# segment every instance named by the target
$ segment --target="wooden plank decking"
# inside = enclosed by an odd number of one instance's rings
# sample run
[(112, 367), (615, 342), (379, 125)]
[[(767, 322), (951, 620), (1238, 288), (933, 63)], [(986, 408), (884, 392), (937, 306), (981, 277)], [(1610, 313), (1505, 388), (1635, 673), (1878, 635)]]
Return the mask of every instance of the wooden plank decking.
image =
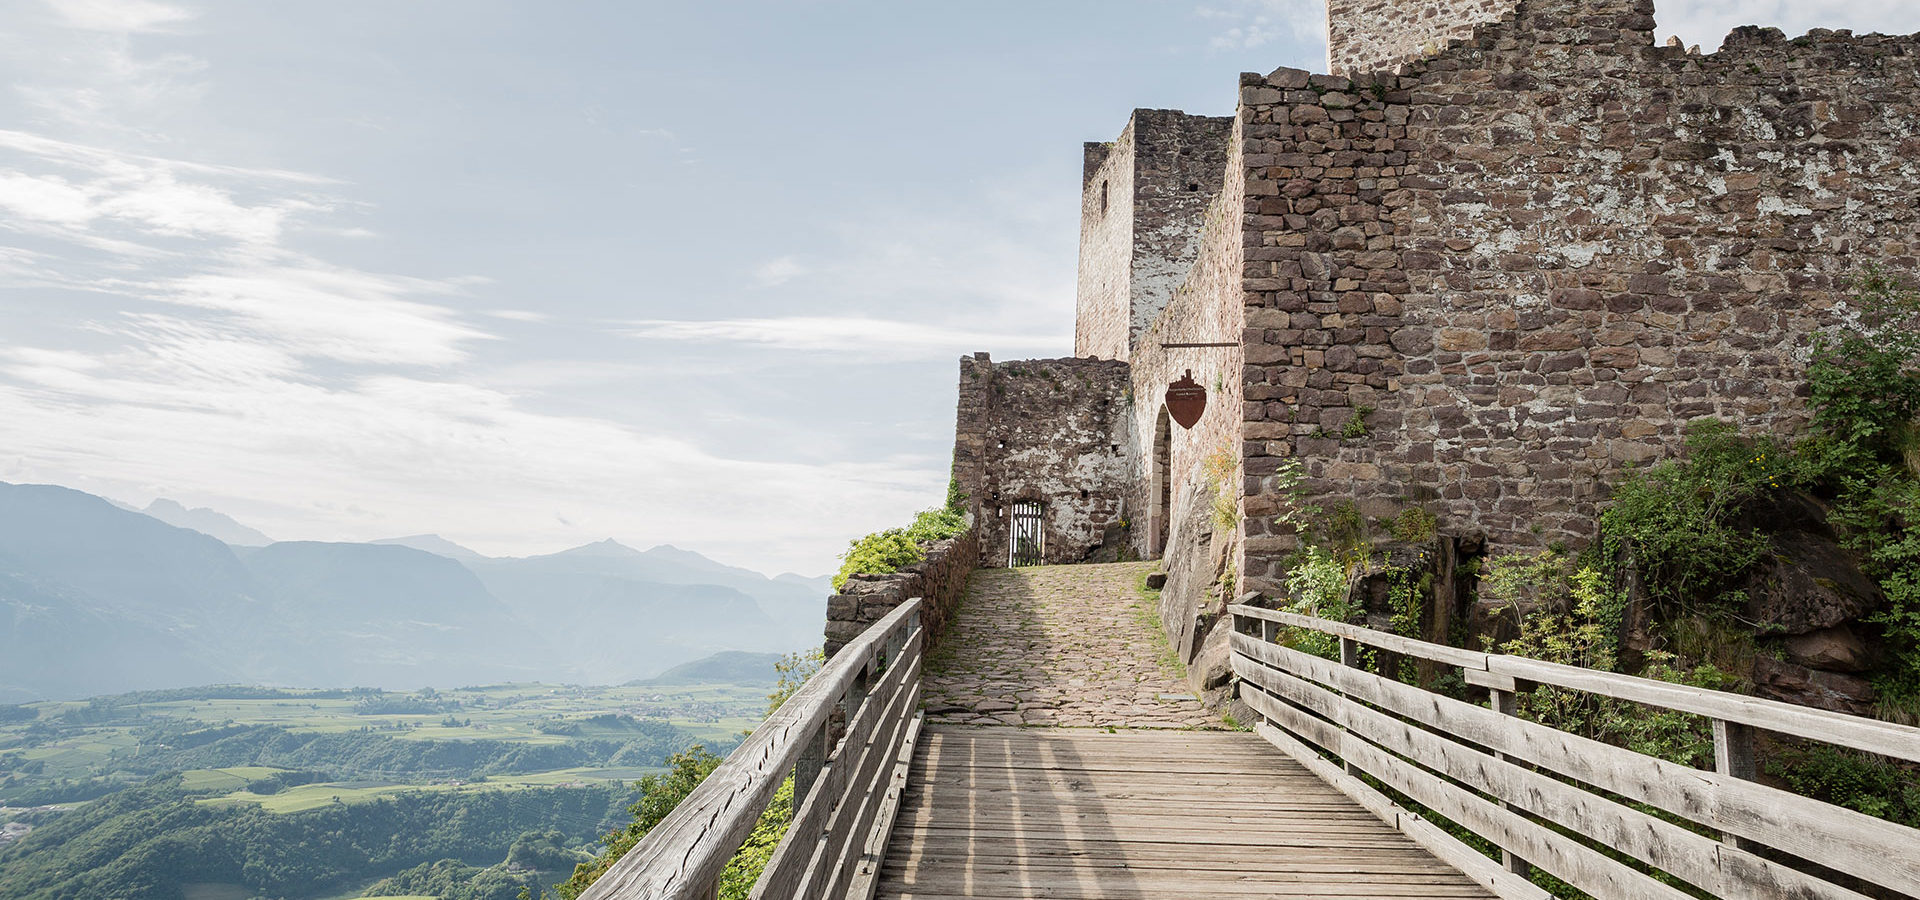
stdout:
[(1492, 898), (1490, 894), (1253, 734), (1227, 732), (927, 726), (881, 870), (879, 898), (1100, 898), (1104, 900), (1171, 900), (1212, 897), (1391, 897)]

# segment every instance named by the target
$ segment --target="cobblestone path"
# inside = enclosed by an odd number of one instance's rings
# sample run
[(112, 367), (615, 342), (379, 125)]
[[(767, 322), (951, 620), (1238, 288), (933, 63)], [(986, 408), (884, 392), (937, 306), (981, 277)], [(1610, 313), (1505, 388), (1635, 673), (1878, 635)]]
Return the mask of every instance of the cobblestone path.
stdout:
[(930, 723), (1138, 728), (1219, 728), (1221, 721), (1198, 702), (1180, 676), (1161, 662), (1169, 654), (1151, 615), (1140, 612), (1139, 580), (1156, 565), (1148, 562), (979, 570), (973, 573), (958, 612), (928, 663), (923, 684), (923, 703)]

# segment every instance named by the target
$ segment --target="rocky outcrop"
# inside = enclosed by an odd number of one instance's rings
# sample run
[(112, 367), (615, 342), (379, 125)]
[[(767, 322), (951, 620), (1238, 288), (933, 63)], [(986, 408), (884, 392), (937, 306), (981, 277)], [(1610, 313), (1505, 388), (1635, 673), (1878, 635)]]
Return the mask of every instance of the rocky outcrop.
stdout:
[(1820, 670), (1777, 660), (1762, 655), (1756, 657), (1751, 675), (1757, 694), (1763, 697), (1811, 707), (1858, 715), (1869, 715), (1873, 712), (1875, 693), (1870, 684), (1863, 679), (1847, 674)]
[(1793, 663), (1811, 668), (1846, 673), (1866, 672), (1872, 665), (1872, 655), (1867, 645), (1851, 627), (1837, 626), (1787, 638), (1785, 644), (1788, 660)]
[(1176, 514), (1164, 559), (1165, 584), (1159, 599), (1159, 611), (1163, 628), (1182, 663), (1191, 661), (1197, 644), (1219, 609), (1216, 586), (1222, 574), (1224, 561), (1221, 554), (1215, 552), (1215, 531), (1210, 514), (1214, 492), (1204, 481), (1184, 486), (1175, 505)]
[(1856, 557), (1839, 546), (1830, 533), (1823, 534), (1824, 526), (1819, 530), (1797, 527), (1774, 535), (1772, 550), (1746, 585), (1748, 618), (1764, 629), (1799, 635), (1832, 628), (1857, 619), (1882, 605), (1884, 599), (1879, 586), (1862, 572)]

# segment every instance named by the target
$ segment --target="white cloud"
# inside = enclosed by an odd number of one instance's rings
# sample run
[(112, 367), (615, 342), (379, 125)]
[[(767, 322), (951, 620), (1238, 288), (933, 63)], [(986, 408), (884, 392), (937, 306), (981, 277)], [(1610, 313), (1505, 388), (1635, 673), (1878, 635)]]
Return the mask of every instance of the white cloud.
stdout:
[(514, 396), (477, 384), (376, 374), (331, 387), (314, 382), (299, 364), (232, 332), (194, 322), (161, 318), (132, 323), (126, 348), (108, 355), (17, 349), (0, 354), (0, 421), (9, 422), (10, 441), (0, 480), (19, 481), (66, 472), (106, 473), (151, 492), (272, 500), (284, 513), (253, 516), (275, 534), (336, 539), (436, 530), (483, 549), (513, 552), (567, 546), (615, 534), (631, 540), (668, 539), (730, 551), (757, 564), (820, 570), (844, 542), (844, 536), (872, 529), (888, 510), (898, 517), (925, 503), (924, 486), (937, 480), (940, 460), (886, 459), (816, 465), (726, 459), (677, 439), (587, 417), (552, 415), (528, 409)]
[(347, 363), (403, 365), (446, 365), (466, 358), (462, 343), (491, 336), (460, 322), (452, 309), (409, 299), (426, 294), (444, 294), (452, 289), (444, 283), (423, 279), (379, 275), (299, 259), (197, 273), (163, 282), (139, 291), (154, 300), (226, 313), (243, 322), (260, 339), (300, 356)]
[(1056, 351), (1071, 347), (1071, 334), (993, 333), (924, 323), (851, 317), (804, 316), (710, 320), (641, 320), (630, 323), (632, 336), (652, 340), (693, 342), (758, 344), (785, 350), (852, 353), (871, 358), (897, 359), (966, 352), (987, 348), (1003, 352)]
[(106, 32), (133, 33), (164, 31), (196, 17), (196, 12), (176, 5), (144, 0), (48, 0), (48, 5), (65, 23), (77, 28)]
[(37, 221), (67, 225), (81, 225), (97, 217), (91, 193), (85, 189), (71, 184), (59, 176), (32, 176), (17, 172), (0, 172), (0, 207), (16, 215)]
[(497, 309), (485, 311), (484, 315), (503, 320), (527, 323), (544, 323), (552, 320), (549, 315), (534, 311), (514, 309)]
[[(327, 202), (313, 194), (286, 195), (286, 185), (321, 185), (325, 180), (284, 172), (212, 166), (124, 153), (11, 131), (0, 131), (0, 160), (0, 208), (15, 214), (3, 225), (13, 230), (72, 240), (109, 252), (145, 258), (164, 253), (150, 238), (212, 240), (234, 245), (268, 247), (276, 244), (291, 217), (327, 208)], [(265, 196), (252, 200), (242, 199), (243, 192)]]
[(755, 282), (764, 287), (779, 286), (807, 273), (811, 270), (799, 262), (797, 258), (791, 255), (784, 255), (760, 264), (755, 271)]
[(182, 6), (145, 0), (49, 0), (49, 14), (16, 16), (9, 24), (18, 30), (2, 39), (19, 72), (30, 73), (10, 87), (34, 111), (36, 121), (90, 133), (112, 133), (158, 140), (158, 126), (173, 113), (196, 103), (206, 90), (207, 61), (181, 52), (138, 53), (135, 44), (173, 33), (198, 14)]
[(1326, 12), (1324, 0), (1228, 0), (1222, 5), (1198, 7), (1195, 12), (1201, 18), (1219, 22), (1223, 27), (1210, 41), (1210, 48), (1221, 51), (1247, 50), (1263, 47), (1288, 38), (1314, 45), (1324, 44)]
[(1656, 5), (1655, 15), (1661, 38), (1676, 33), (1689, 46), (1697, 44), (1709, 53), (1717, 49), (1732, 28), (1743, 25), (1775, 26), (1794, 37), (1814, 28), (1849, 29), (1862, 33), (1878, 31), (1893, 34), (1920, 33), (1920, 6), (1909, 0), (1734, 0), (1667, 0)]

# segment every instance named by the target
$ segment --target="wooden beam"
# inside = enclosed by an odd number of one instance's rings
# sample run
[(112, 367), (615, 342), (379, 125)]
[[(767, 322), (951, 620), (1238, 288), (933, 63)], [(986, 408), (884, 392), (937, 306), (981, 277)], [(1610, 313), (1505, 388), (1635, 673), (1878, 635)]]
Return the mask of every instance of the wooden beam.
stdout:
[(865, 665), (875, 648), (898, 630), (910, 628), (921, 601), (910, 599), (856, 637), (751, 734), (738, 748), (644, 838), (583, 893), (582, 900), (615, 900), (644, 897), (660, 900), (693, 900), (713, 883), (752, 830), (769, 801), (798, 760), (806, 744)]
[(1277, 645), (1235, 640), (1232, 647), (1237, 656), (1326, 686), (1469, 743), (1480, 745), (1716, 829), (1744, 837), (1897, 891), (1920, 896), (1920, 859), (1911, 848), (1920, 847), (1920, 831), (1799, 795), (1717, 773), (1701, 771), (1465, 703), (1375, 676)]
[(1392, 651), (1519, 680), (1556, 686), (1671, 709), (1909, 761), (1920, 762), (1920, 728), (1731, 693), (1507, 655), (1478, 653), (1310, 616), (1237, 604), (1228, 607), (1234, 615), (1317, 631)]
[(1827, 900), (1868, 900), (1863, 895), (1741, 850), (1722, 846), (1714, 839), (1612, 801), (1565, 782), (1539, 774), (1427, 730), (1370, 709), (1280, 671), (1249, 665), (1250, 674), (1266, 682), (1262, 688), (1346, 728), (1351, 734), (1497, 799), (1501, 808), (1523, 810), (1678, 877), (1723, 900), (1770, 900), (1781, 897)]

